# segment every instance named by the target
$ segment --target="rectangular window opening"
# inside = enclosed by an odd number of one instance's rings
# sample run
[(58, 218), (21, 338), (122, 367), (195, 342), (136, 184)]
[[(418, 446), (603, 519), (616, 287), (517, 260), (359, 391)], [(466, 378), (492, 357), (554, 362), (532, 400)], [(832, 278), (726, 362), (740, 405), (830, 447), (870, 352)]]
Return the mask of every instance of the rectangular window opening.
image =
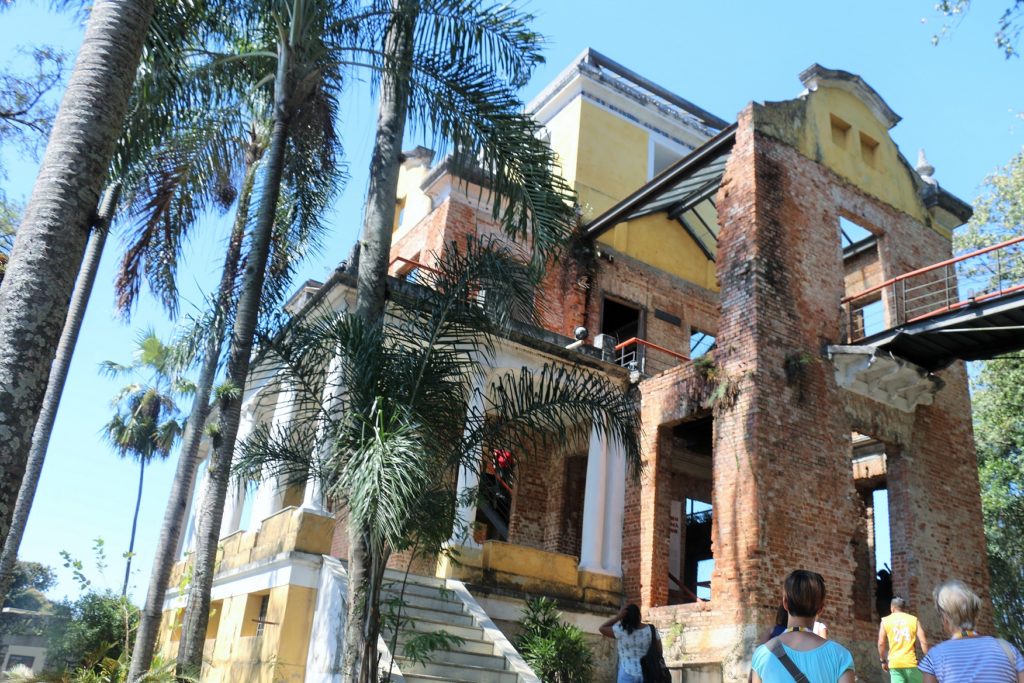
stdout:
[(659, 438), (668, 440), (664, 447), (670, 449), (671, 479), (668, 562), (668, 604), (681, 604), (712, 600), (712, 575), (714, 568), (712, 541), (713, 519), (712, 492), (713, 420), (712, 416), (705, 416), (659, 431)]
[(33, 668), (35, 661), (35, 656), (12, 654), (8, 656), (6, 664), (5, 671), (10, 671), (18, 666), (23, 666), (29, 669)]
[(268, 624), (267, 620), (270, 596), (269, 591), (263, 591), (258, 593), (254, 593), (247, 596), (241, 632), (242, 637), (255, 637), (262, 636)]
[[(616, 345), (634, 338), (642, 337), (642, 312), (639, 308), (604, 297), (602, 308), (601, 328), (600, 333), (614, 337)], [(621, 364), (643, 372), (644, 358), (642, 345), (634, 344), (623, 348), (618, 352), (616, 360)]]
[(713, 349), (716, 344), (716, 337), (709, 332), (705, 332), (696, 328), (691, 328), (690, 339), (690, 355), (691, 360), (701, 357)]
[(854, 432), (851, 436), (852, 444), (852, 471), (855, 488), (863, 506), (864, 516), (860, 533), (854, 544), (857, 557), (853, 599), (856, 617), (861, 620), (874, 622), (890, 613), (889, 604), (893, 595), (891, 538), (890, 534), (888, 484), (887, 477), (888, 457), (885, 444), (870, 436)]
[(474, 533), (474, 540), (479, 543), (488, 540), (508, 541), (514, 493), (515, 479), (514, 455), (508, 451), (500, 448), (485, 448), (485, 453), (481, 465)]

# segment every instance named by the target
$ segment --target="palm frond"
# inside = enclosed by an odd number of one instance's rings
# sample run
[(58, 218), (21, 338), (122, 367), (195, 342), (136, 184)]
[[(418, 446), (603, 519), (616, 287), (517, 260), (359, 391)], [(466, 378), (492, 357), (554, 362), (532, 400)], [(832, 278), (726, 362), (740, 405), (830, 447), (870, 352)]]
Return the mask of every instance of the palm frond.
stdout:
[(493, 382), (487, 395), (488, 413), (493, 419), (481, 421), (467, 437), (467, 453), (477, 453), (483, 444), (507, 446), (513, 454), (528, 453), (537, 448), (551, 448), (562, 442), (568, 427), (589, 423), (599, 436), (621, 446), (630, 474), (636, 479), (643, 469), (640, 448), (641, 427), (638, 398), (631, 393), (624, 392), (596, 373), (579, 367), (568, 368), (560, 365), (546, 364), (538, 373), (524, 368), (517, 372), (508, 372)]

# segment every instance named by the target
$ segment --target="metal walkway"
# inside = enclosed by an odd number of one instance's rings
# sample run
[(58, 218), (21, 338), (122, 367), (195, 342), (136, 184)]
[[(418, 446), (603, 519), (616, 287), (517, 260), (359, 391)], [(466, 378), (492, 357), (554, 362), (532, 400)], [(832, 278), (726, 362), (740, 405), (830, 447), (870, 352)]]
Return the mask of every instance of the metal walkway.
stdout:
[(938, 370), (957, 360), (980, 360), (1024, 349), (1024, 235), (896, 277), (842, 300), (847, 319), (847, 343), (886, 351), (930, 371)]

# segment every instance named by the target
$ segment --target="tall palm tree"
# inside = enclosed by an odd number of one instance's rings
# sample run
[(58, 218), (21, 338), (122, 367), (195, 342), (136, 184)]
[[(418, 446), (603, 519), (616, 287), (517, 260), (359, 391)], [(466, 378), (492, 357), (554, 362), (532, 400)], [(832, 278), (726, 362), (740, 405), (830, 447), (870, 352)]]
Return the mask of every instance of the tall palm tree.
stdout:
[[(410, 109), (414, 122), (455, 143), (454, 168), (481, 168), (489, 176), (493, 210), (510, 237), (532, 240), (535, 268), (554, 256), (571, 232), (574, 215), (573, 193), (556, 172), (552, 152), (539, 138), (536, 122), (519, 113), (521, 106), (515, 91), (541, 61), (541, 37), (528, 28), (533, 17), (512, 6), (482, 6), (477, 0), (390, 0), (391, 13), (384, 38), (377, 126), (360, 248), (356, 312), (369, 326), (379, 325), (384, 313), (386, 283), (402, 142)], [(366, 651), (368, 625), (375, 617), (361, 601), (350, 600), (347, 622), (345, 671), (351, 681), (365, 674), (367, 664), (361, 657)], [(349, 574), (354, 594), (366, 594), (372, 580), (364, 574), (371, 561), (369, 533), (349, 517)]]
[[(496, 377), (483, 392), (484, 409), (471, 407), (469, 387), (485, 374), (487, 359), (515, 320), (533, 319), (534, 281), (516, 251), (493, 240), (451, 247), (440, 257), (437, 272), (426, 272), (423, 285), (402, 285), (390, 291), (387, 317), (378, 325), (368, 325), (356, 313), (312, 311), (267, 345), (264, 372), (276, 371), (275, 382), (293, 388), (290, 425), (257, 426), (242, 446), (236, 469), (241, 477), (259, 477), (262, 472), (293, 480), (314, 476), (339, 510), (343, 506), (364, 535), (367, 548), (366, 587), (359, 595), (350, 590), (350, 601), (363, 602), (367, 617), (345, 627), (361, 631), (358, 672), (345, 671), (346, 680), (377, 681), (377, 644), (381, 626), (380, 596), (386, 564), (392, 552), (415, 546), (425, 553), (437, 553), (451, 535), (459, 494), (453, 485), (460, 467), (479, 468), (483, 446), (519, 454), (556, 449), (569, 425), (592, 424), (605, 437), (621, 443), (634, 476), (640, 469), (639, 412), (636, 398), (590, 370), (550, 364), (537, 371), (508, 371)], [(487, 290), (488, 307), (479, 306), (473, 293)]]
[(39, 173), (22, 220), (0, 290), (0, 308), (5, 322), (0, 328), (0, 443), (5, 445), (0, 451), (0, 541), (5, 541), (27, 461), (35, 424), (45, 393), (51, 363), (56, 350), (106, 172), (118, 138), (145, 39), (154, 10), (155, 0), (97, 0), (92, 6), (81, 47), (59, 110)]
[(9, 533), (0, 556), (0, 605), (10, 589), (18, 552), (24, 533), (37, 487), (72, 356), (93, 286), (119, 192), (119, 185), (109, 187), (99, 210), (97, 224), (90, 237), (81, 271), (77, 280), (47, 386), (45, 400), (37, 421), (25, 473), (16, 502)]
[[(194, 563), (178, 654), (178, 671), (199, 671), (209, 610), (209, 599), (223, 511), (240, 416), (241, 390), (246, 380), (261, 307), (266, 308), (264, 288), (269, 270), (276, 268), (278, 259), (270, 259), (275, 230), (293, 223), (314, 233), (321, 213), (338, 185), (324, 179), (339, 180), (336, 162), (337, 143), (334, 134), (335, 94), (340, 83), (337, 66), (325, 60), (324, 33), (313, 28), (324, 24), (334, 3), (320, 3), (304, 0), (273, 0), (261, 3), (246, 3), (232, 19), (246, 31), (246, 43), (256, 47), (242, 54), (249, 63), (274, 68), (266, 77), (240, 86), (255, 87), (270, 83), (270, 133), (257, 188), (258, 204), (235, 311), (225, 369), (225, 390), (218, 393), (215, 402), (218, 419), (212, 435), (213, 448), (208, 462), (206, 494), (199, 505)], [(342, 25), (332, 38), (349, 29)]]
[[(151, 290), (160, 294), (166, 309), (173, 314), (176, 310), (176, 264), (181, 245), (202, 214), (213, 205), (227, 209), (235, 194), (233, 180), (259, 145), (253, 128), (244, 128), (245, 118), (236, 106), (225, 106), (208, 98), (196, 107), (195, 84), (182, 79), (182, 64), (189, 58), (185, 51), (198, 43), (207, 27), (201, 3), (180, 4), (172, 0), (158, 4), (153, 21), (159, 41), (150, 36), (130, 103), (130, 109), (108, 174), (113, 180), (99, 209), (55, 358), (9, 534), (0, 559), (0, 594), (5, 593), (33, 500), (80, 327), (121, 190), (128, 196), (120, 221), (136, 223), (117, 280), (119, 309), (128, 313), (138, 293), (142, 272), (147, 274)], [(233, 288), (241, 237), (230, 238), (225, 270), (231, 272), (229, 289)], [(171, 491), (190, 486), (195, 464), (184, 474), (179, 472)], [(201, 385), (197, 390), (207, 403), (210, 385)], [(244, 228), (248, 212), (240, 211), (244, 216), (235, 232)], [(227, 317), (230, 306), (219, 306)], [(154, 262), (162, 263), (160, 268), (146, 266)]]
[(178, 408), (175, 399), (177, 395), (190, 392), (190, 385), (179, 376), (175, 351), (163, 343), (151, 331), (140, 337), (132, 363), (125, 365), (106, 360), (100, 367), (107, 376), (118, 377), (130, 374), (148, 374), (147, 382), (132, 382), (120, 390), (112, 402), (117, 412), (102, 430), (106, 438), (120, 456), (133, 458), (139, 465), (139, 482), (128, 549), (122, 595), (126, 595), (130, 576), (139, 511), (141, 507), (145, 467), (155, 459), (167, 459), (182, 431)]
[[(555, 252), (573, 225), (572, 190), (555, 172), (553, 153), (539, 138), (537, 124), (523, 114), (515, 92), (539, 61), (539, 36), (528, 30), (529, 16), (506, 6), (483, 7), (476, 0), (431, 0), (425, 3), (388, 0), (265, 0), (247, 3), (235, 15), (237, 25), (246, 28), (270, 26), (270, 41), (253, 38), (232, 42), (254, 46), (240, 57), (264, 59), (271, 54), (276, 63), (272, 134), (260, 196), (263, 216), (272, 211), (276, 140), (301, 141), (303, 111), (308, 101), (332, 94), (346, 74), (365, 68), (381, 89), (381, 101), (393, 102), (399, 109), (381, 117), (387, 130), (377, 138), (388, 143), (377, 152), (368, 207), (393, 202), (406, 111), (415, 125), (453, 143), (453, 165), (457, 168), (475, 167), (488, 174), (494, 210), (510, 235), (531, 239), (538, 265)], [(218, 399), (219, 422), (210, 463), (209, 495), (200, 508), (195, 562), (177, 657), (182, 670), (197, 670), (201, 661), (220, 523), (241, 406), (240, 387), (245, 385), (252, 339), (246, 336), (245, 309), (240, 299), (228, 365), (228, 382), (237, 389)], [(379, 240), (375, 254), (367, 250), (367, 260), (377, 264), (370, 286), (360, 286), (360, 298), (374, 294), (380, 303), (388, 243)], [(378, 235), (387, 221), (387, 208), (370, 212), (372, 229), (363, 235)], [(243, 296), (256, 296), (246, 288), (260, 285), (258, 268), (243, 286)], [(357, 552), (353, 562), (357, 577), (362, 562)], [(394, 75), (385, 95), (383, 76)], [(365, 309), (367, 318), (373, 318), (372, 305)]]

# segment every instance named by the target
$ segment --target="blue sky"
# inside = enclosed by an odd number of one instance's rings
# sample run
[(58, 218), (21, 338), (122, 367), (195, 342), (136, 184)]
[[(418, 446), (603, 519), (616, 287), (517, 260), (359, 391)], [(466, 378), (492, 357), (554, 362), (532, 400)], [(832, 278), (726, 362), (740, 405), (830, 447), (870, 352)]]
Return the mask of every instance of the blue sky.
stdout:
[[(539, 16), (535, 27), (550, 39), (546, 63), (522, 93), (527, 100), (588, 45), (719, 116), (731, 120), (750, 100), (787, 100), (802, 90), (796, 74), (814, 62), (860, 74), (904, 119), (892, 132), (905, 155), (914, 162), (919, 147), (925, 147), (941, 185), (967, 200), (974, 199), (985, 176), (1021, 150), (1024, 122), (1016, 113), (1024, 109), (1024, 63), (1004, 60), (993, 44), (995, 21), (1004, 3), (980, 3), (936, 48), (930, 40), (945, 22), (933, 12), (931, 0), (863, 0), (857, 3), (823, 2), (728, 2), (585, 0), (535, 0), (527, 6)], [(112, 559), (104, 577), (96, 577), (98, 585), (119, 588), (124, 566), (116, 559), (127, 544), (138, 474), (135, 464), (118, 460), (98, 435), (101, 426), (110, 416), (109, 400), (118, 384), (98, 376), (97, 365), (104, 359), (128, 360), (137, 330), (148, 326), (165, 333), (171, 325), (150, 298), (142, 302), (129, 326), (113, 317), (112, 274), (120, 243), (116, 237), (109, 244), (77, 349), (21, 554), (24, 558), (60, 567), (60, 549), (88, 560), (93, 538), (104, 537)], [(346, 96), (340, 128), (345, 139), (352, 178), (329, 218), (332, 230), (323, 251), (306, 262), (299, 277), (321, 279), (348, 253), (360, 222), (375, 109), (364, 84)], [(0, 16), (0, 65), (14, 60), (17, 48), (49, 43), (74, 54), (82, 29), (69, 17), (50, 13), (45, 2), (24, 0)], [(132, 596), (142, 600), (173, 469), (173, 460), (149, 468), (132, 581)], [(225, 219), (211, 216), (191, 244), (182, 278), (183, 311), (188, 312), (215, 280), (222, 252)], [(3, 186), (13, 198), (24, 198), (30, 191), (36, 164), (0, 149), (9, 174)], [(56, 596), (77, 593), (68, 571), (61, 569)]]

